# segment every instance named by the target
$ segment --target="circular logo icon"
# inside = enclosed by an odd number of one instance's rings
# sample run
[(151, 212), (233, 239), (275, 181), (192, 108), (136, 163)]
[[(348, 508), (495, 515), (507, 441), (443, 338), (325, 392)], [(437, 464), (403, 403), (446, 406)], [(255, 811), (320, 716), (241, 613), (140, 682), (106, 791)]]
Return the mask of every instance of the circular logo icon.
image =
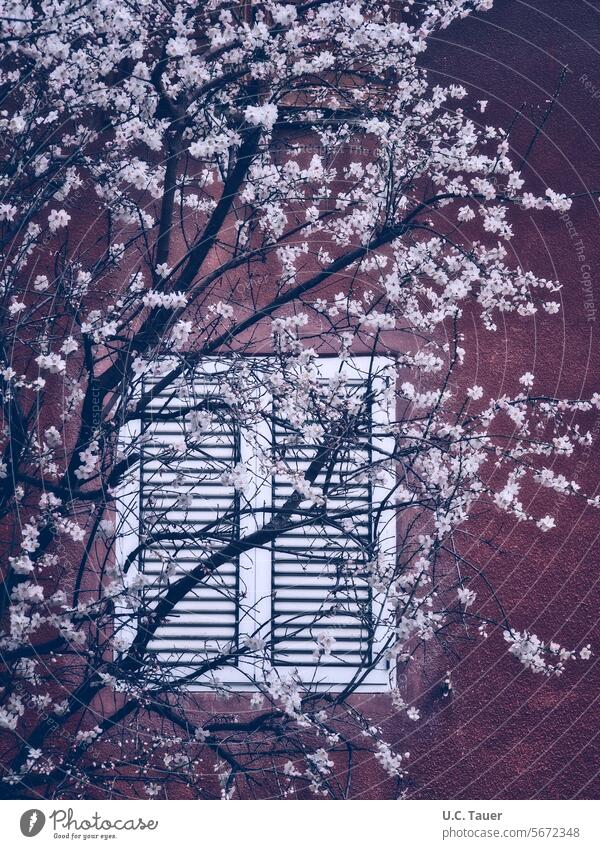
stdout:
[(32, 837), (38, 835), (45, 825), (45, 815), (40, 809), (30, 809), (23, 813), (20, 819), (20, 828), (23, 835), (28, 837)]

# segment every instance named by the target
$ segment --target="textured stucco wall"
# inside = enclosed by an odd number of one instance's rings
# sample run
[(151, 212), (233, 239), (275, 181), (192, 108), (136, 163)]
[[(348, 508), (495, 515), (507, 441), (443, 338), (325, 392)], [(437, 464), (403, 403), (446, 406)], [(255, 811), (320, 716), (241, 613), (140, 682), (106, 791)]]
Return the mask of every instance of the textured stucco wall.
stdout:
[[(411, 751), (409, 798), (596, 798), (600, 797), (600, 659), (571, 665), (562, 678), (549, 679), (533, 675), (507, 654), (500, 632), (483, 641), (462, 644), (459, 657), (446, 656), (434, 645), (400, 684), (422, 711), (419, 723), (398, 719), (387, 698), (363, 696), (362, 701), (401, 751)], [(600, 5), (578, 0), (497, 0), (493, 12), (463, 21), (446, 31), (426, 55), (425, 64), (443, 80), (463, 83), (489, 106), (483, 117), (468, 98), (473, 119), (507, 126), (521, 110), (511, 138), (514, 152), (525, 154), (539, 122), (555, 92), (563, 67), (568, 68), (558, 101), (540, 133), (524, 168), (537, 189), (550, 183), (556, 190), (581, 194), (600, 189)], [(563, 282), (561, 315), (511, 319), (492, 335), (466, 323), (467, 347), (477, 352), (463, 378), (484, 385), (490, 393), (515, 392), (519, 376), (529, 369), (537, 374), (536, 391), (573, 398), (600, 391), (600, 359), (596, 324), (600, 319), (600, 288), (596, 280), (600, 249), (598, 200), (582, 197), (562, 222), (557, 216), (536, 217), (536, 226), (523, 215), (513, 246), (516, 263)], [(559, 502), (557, 528), (544, 535), (487, 513), (470, 526), (485, 543), (466, 542), (463, 553), (486, 570), (515, 628), (528, 628), (573, 648), (590, 642), (600, 656), (598, 552), (599, 513), (578, 503)], [(595, 433), (593, 449), (557, 468), (593, 493), (599, 470), (600, 418), (591, 416), (587, 424)], [(357, 759), (352, 773), (356, 797), (374, 799), (395, 798), (395, 789), (369, 759)], [(543, 493), (532, 490), (524, 495), (540, 509), (557, 511)], [(442, 698), (439, 683), (450, 667), (455, 691), (451, 699)]]
[[(402, 684), (422, 711), (419, 723), (401, 722), (391, 713), (388, 698), (364, 697), (374, 718), (382, 722), (401, 751), (411, 750), (409, 795), (418, 798), (598, 798), (600, 794), (600, 636), (597, 624), (600, 595), (597, 534), (600, 527), (599, 513), (567, 501), (561, 505), (557, 528), (544, 536), (486, 514), (479, 519), (477, 530), (491, 545), (466, 543), (465, 554), (486, 568), (515, 627), (530, 627), (546, 639), (553, 637), (569, 647), (591, 642), (596, 653), (591, 662), (572, 665), (561, 679), (546, 680), (527, 672), (507, 654), (500, 634), (460, 646), (460, 657), (447, 657), (434, 647)], [(484, 116), (468, 105), (474, 120), (508, 123), (521, 108), (512, 139), (517, 151), (524, 153), (533, 135), (532, 110), (544, 111), (555, 90), (563, 66), (569, 67), (559, 100), (536, 143), (527, 168), (530, 175), (552, 184), (557, 190), (582, 193), (600, 189), (600, 3), (583, 0), (497, 0), (493, 12), (466, 20), (446, 31), (424, 58), (427, 65), (445, 81), (463, 82), (490, 106)], [(561, 315), (512, 320), (491, 335), (467, 326), (468, 347), (478, 352), (464, 379), (484, 385), (491, 392), (514, 391), (518, 376), (528, 370), (536, 372), (538, 391), (575, 397), (600, 390), (596, 323), (600, 320), (600, 290), (596, 282), (600, 250), (598, 200), (581, 198), (563, 222), (555, 216), (542, 219), (542, 229), (522, 220), (520, 236), (514, 240), (515, 262), (563, 282)], [(381, 774), (370, 761), (357, 761), (354, 771), (356, 794), (364, 798), (391, 798), (395, 794), (390, 782), (378, 783)], [(575, 478), (581, 486), (593, 490), (598, 474), (599, 419), (593, 449), (576, 459)], [(440, 697), (439, 679), (451, 667), (455, 692), (449, 700)]]
[[(402, 746), (411, 751), (411, 795), (417, 798), (597, 798), (600, 794), (600, 659), (571, 667), (561, 679), (546, 680), (530, 674), (505, 654), (500, 636), (462, 648), (460, 660), (452, 662), (455, 691), (451, 700), (438, 698), (433, 684), (447, 662), (437, 655), (429, 672), (412, 672), (407, 685), (422, 707), (423, 719), (415, 725), (393, 729)], [(543, 111), (554, 92), (563, 66), (568, 69), (559, 100), (535, 145), (527, 170), (562, 191), (582, 193), (600, 189), (600, 4), (577, 0), (497, 0), (493, 12), (464, 21), (445, 32), (425, 61), (440, 77), (465, 83), (489, 104), (485, 122), (508, 121), (520, 107), (526, 115), (538, 104)], [(511, 320), (492, 337), (478, 332), (477, 382), (491, 388), (513, 390), (518, 376), (529, 369), (539, 375), (537, 390), (574, 397), (599, 390), (598, 322), (600, 303), (598, 268), (600, 249), (598, 203), (596, 198), (577, 201), (566, 220), (548, 219), (541, 230), (528, 225), (512, 246), (520, 264), (564, 282), (561, 316)], [(598, 616), (600, 589), (598, 558), (599, 513), (568, 502), (561, 504), (556, 529), (540, 537), (528, 528), (502, 525), (488, 515), (479, 521), (482, 534), (507, 550), (500, 554), (482, 545), (470, 551), (473, 558), (479, 557), (500, 593), (515, 626), (531, 626), (546, 638), (554, 637), (568, 646), (590, 643), (600, 655)], [(592, 418), (588, 425), (597, 427), (592, 451), (577, 459), (576, 482), (593, 490), (598, 479), (600, 423)], [(513, 144), (523, 154), (534, 130), (525, 116), (516, 123)], [(363, 789), (369, 797), (384, 797), (386, 790), (371, 783), (365, 770)]]

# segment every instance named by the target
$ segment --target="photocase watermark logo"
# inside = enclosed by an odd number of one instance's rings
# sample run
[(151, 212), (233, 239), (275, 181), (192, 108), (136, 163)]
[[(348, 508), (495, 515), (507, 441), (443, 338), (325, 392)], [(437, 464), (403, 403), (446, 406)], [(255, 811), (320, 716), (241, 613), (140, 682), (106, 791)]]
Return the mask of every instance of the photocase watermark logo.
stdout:
[(38, 835), (45, 825), (46, 818), (43, 812), (38, 809), (31, 809), (24, 812), (20, 819), (20, 828), (23, 835), (28, 837), (32, 837)]
[(47, 817), (40, 809), (31, 809), (24, 812), (20, 819), (20, 828), (23, 835), (27, 837), (33, 837), (40, 833), (48, 820), (49, 826), (53, 832), (55, 837), (80, 837), (83, 832), (83, 839), (90, 839), (98, 836), (97, 832), (109, 832), (112, 837), (119, 836), (119, 832), (143, 831), (147, 830), (154, 831), (158, 826), (158, 820), (140, 817), (118, 818), (114, 820), (105, 817), (96, 811), (77, 820), (73, 808), (52, 810)]

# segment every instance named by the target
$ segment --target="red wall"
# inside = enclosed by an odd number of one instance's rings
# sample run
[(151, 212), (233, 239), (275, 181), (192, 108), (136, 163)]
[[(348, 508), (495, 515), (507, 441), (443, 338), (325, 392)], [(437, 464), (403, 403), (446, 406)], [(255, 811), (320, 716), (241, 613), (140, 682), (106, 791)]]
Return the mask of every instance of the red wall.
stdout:
[[(544, 535), (487, 514), (479, 520), (477, 531), (494, 546), (467, 544), (465, 554), (486, 568), (516, 629), (529, 628), (568, 647), (591, 643), (595, 654), (588, 663), (572, 663), (561, 678), (548, 680), (527, 672), (507, 653), (500, 632), (475, 643), (463, 643), (458, 659), (432, 649), (402, 684), (421, 711), (422, 719), (415, 724), (392, 715), (388, 698), (366, 696), (370, 712), (387, 727), (388, 739), (411, 753), (408, 795), (417, 798), (597, 798), (600, 794), (600, 633), (597, 625), (600, 594), (598, 574), (598, 513), (569, 501), (561, 504), (556, 529)], [(600, 189), (600, 60), (600, 6), (581, 0), (497, 0), (493, 12), (463, 21), (441, 34), (424, 61), (442, 80), (466, 83), (478, 98), (490, 101), (485, 116), (469, 105), (474, 120), (508, 123), (521, 108), (513, 139), (516, 150), (524, 154), (535, 130), (530, 118), (545, 111), (564, 66), (569, 68), (559, 100), (537, 140), (527, 167), (530, 176), (561, 191), (583, 193)], [(597, 198), (577, 200), (567, 219), (543, 218), (543, 231), (524, 221), (524, 232), (514, 241), (515, 262), (563, 282), (561, 315), (510, 320), (493, 335), (467, 325), (467, 348), (477, 352), (464, 379), (482, 384), (491, 392), (515, 391), (518, 376), (531, 369), (538, 378), (538, 391), (578, 398), (600, 390), (596, 306), (600, 312), (600, 291), (595, 283), (600, 250)], [(371, 761), (358, 763), (354, 771), (356, 794), (367, 798), (393, 798), (395, 790)], [(592, 449), (568, 465), (577, 482), (592, 493), (598, 477), (599, 419)], [(454, 687), (451, 698), (442, 698), (438, 682), (451, 667)]]
[[(360, 699), (400, 751), (411, 751), (407, 796), (414, 798), (598, 798), (600, 791), (600, 653), (598, 553), (599, 513), (578, 503), (559, 502), (556, 528), (547, 535), (489, 514), (478, 520), (477, 534), (494, 545), (467, 543), (464, 553), (486, 570), (515, 628), (535, 630), (544, 640), (555, 639), (568, 648), (591, 643), (595, 653), (590, 662), (573, 662), (561, 678), (548, 679), (531, 674), (508, 654), (500, 630), (484, 641), (464, 642), (455, 658), (433, 646), (400, 684), (423, 715), (419, 723), (401, 720), (386, 697), (374, 696)], [(600, 190), (600, 60), (600, 11), (583, 0), (496, 0), (494, 12), (460, 22), (437, 39), (424, 61), (442, 81), (464, 83), (477, 98), (490, 101), (485, 115), (469, 105), (474, 120), (508, 125), (519, 109), (523, 113), (514, 128), (513, 149), (523, 156), (556, 89), (563, 66), (569, 67), (558, 101), (536, 141), (525, 169), (529, 179), (571, 194)], [(561, 315), (511, 319), (493, 335), (467, 323), (467, 349), (476, 352), (463, 379), (482, 384), (492, 393), (515, 392), (519, 376), (529, 369), (535, 373), (537, 391), (574, 398), (600, 391), (596, 306), (600, 310), (600, 296), (595, 273), (600, 257), (598, 199), (582, 198), (576, 201), (567, 219), (536, 216), (537, 226), (523, 218), (513, 246), (516, 263), (563, 282)], [(370, 759), (356, 762), (352, 777), (356, 797), (377, 799), (396, 797), (396, 790)], [(600, 465), (597, 455), (600, 419), (590, 418), (588, 426), (595, 429), (592, 450), (571, 459), (561, 469), (593, 495)], [(454, 689), (451, 698), (441, 696), (440, 681), (451, 668)], [(533, 489), (527, 496), (553, 513), (558, 508)]]
[[(596, 798), (600, 796), (600, 658), (598, 539), (600, 525), (597, 512), (568, 501), (561, 504), (556, 529), (544, 535), (483, 517), (479, 529), (507, 551), (497, 555), (483, 545), (469, 552), (486, 567), (516, 628), (531, 627), (546, 639), (553, 637), (568, 647), (591, 643), (595, 654), (590, 662), (573, 664), (561, 678), (547, 680), (526, 671), (505, 653), (500, 634), (462, 648), (460, 660), (452, 662), (454, 695), (446, 700), (436, 693), (436, 672), (443, 672), (448, 662), (439, 656), (409, 677), (408, 688), (422, 709), (422, 721), (393, 729), (400, 747), (410, 750), (411, 797), (420, 798)], [(563, 65), (569, 68), (558, 102), (533, 148), (528, 171), (561, 191), (583, 193), (600, 189), (600, 6), (583, 0), (496, 0), (494, 12), (464, 21), (446, 31), (426, 56), (427, 66), (447, 81), (464, 82), (480, 98), (490, 101), (484, 122), (508, 121), (520, 107), (527, 116), (537, 104), (543, 111), (554, 93)], [(516, 378), (526, 370), (535, 371), (539, 391), (575, 397), (599, 390), (598, 310), (600, 305), (597, 271), (600, 254), (598, 198), (576, 200), (567, 222), (548, 218), (542, 231), (532, 227), (512, 246), (520, 264), (562, 281), (562, 315), (519, 319), (506, 324), (492, 337), (479, 330), (470, 331), (470, 345), (477, 344), (476, 381), (501, 392), (514, 390)], [(597, 420), (593, 450), (579, 458), (574, 478), (592, 493), (598, 481), (600, 424)], [(532, 122), (523, 116), (515, 126), (514, 147), (523, 154), (533, 136)], [(364, 794), (380, 799), (386, 791), (364, 776)]]

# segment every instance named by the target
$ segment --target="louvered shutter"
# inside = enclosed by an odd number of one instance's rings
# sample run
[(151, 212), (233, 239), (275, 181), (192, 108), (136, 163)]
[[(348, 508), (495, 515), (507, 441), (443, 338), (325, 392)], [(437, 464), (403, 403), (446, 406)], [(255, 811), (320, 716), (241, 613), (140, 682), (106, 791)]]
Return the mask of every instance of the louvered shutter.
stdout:
[[(352, 439), (341, 439), (341, 451), (332, 454), (331, 460), (314, 481), (318, 490), (328, 478), (328, 513), (352, 516), (353, 528), (351, 536), (336, 524), (316, 523), (283, 533), (272, 545), (272, 612), (275, 643), (272, 662), (277, 666), (297, 668), (304, 681), (335, 688), (359, 677), (362, 689), (375, 690), (389, 687), (389, 664), (380, 656), (383, 606), (381, 600), (375, 598), (359, 567), (369, 557), (374, 532), (372, 516), (377, 497), (376, 488), (360, 474), (361, 467), (372, 459), (373, 425), (381, 415), (381, 408), (366, 400), (357, 423), (357, 447), (352, 446)], [(294, 445), (294, 429), (275, 417), (273, 440), (275, 452), (284, 451), (287, 467), (305, 474), (315, 454), (316, 446)], [(276, 475), (273, 481), (273, 504), (280, 510), (293, 493), (293, 485), (283, 477)], [(358, 372), (348, 383), (365, 400), (369, 389), (368, 362), (363, 373), (356, 357), (350, 365)], [(331, 653), (321, 653), (317, 661), (314, 653), (321, 633), (336, 638)], [(320, 360), (319, 370), (324, 382), (340, 368), (340, 360)], [(365, 668), (373, 663), (376, 667), (364, 676)]]
[[(234, 487), (222, 484), (219, 478), (239, 460), (240, 440), (229, 410), (218, 397), (218, 382), (209, 370), (199, 372), (192, 383), (180, 383), (154, 398), (142, 423), (143, 449), (140, 471), (140, 533), (149, 540), (138, 568), (152, 581), (144, 593), (151, 605), (169, 581), (175, 581), (213, 551), (226, 545), (239, 536), (239, 502)], [(158, 628), (147, 648), (176, 676), (193, 674), (203, 662), (236, 647), (238, 642), (239, 562), (237, 556), (206, 578), (177, 604), (168, 620)], [(208, 414), (211, 420), (198, 422), (198, 417)], [(222, 679), (229, 679), (227, 669)]]

